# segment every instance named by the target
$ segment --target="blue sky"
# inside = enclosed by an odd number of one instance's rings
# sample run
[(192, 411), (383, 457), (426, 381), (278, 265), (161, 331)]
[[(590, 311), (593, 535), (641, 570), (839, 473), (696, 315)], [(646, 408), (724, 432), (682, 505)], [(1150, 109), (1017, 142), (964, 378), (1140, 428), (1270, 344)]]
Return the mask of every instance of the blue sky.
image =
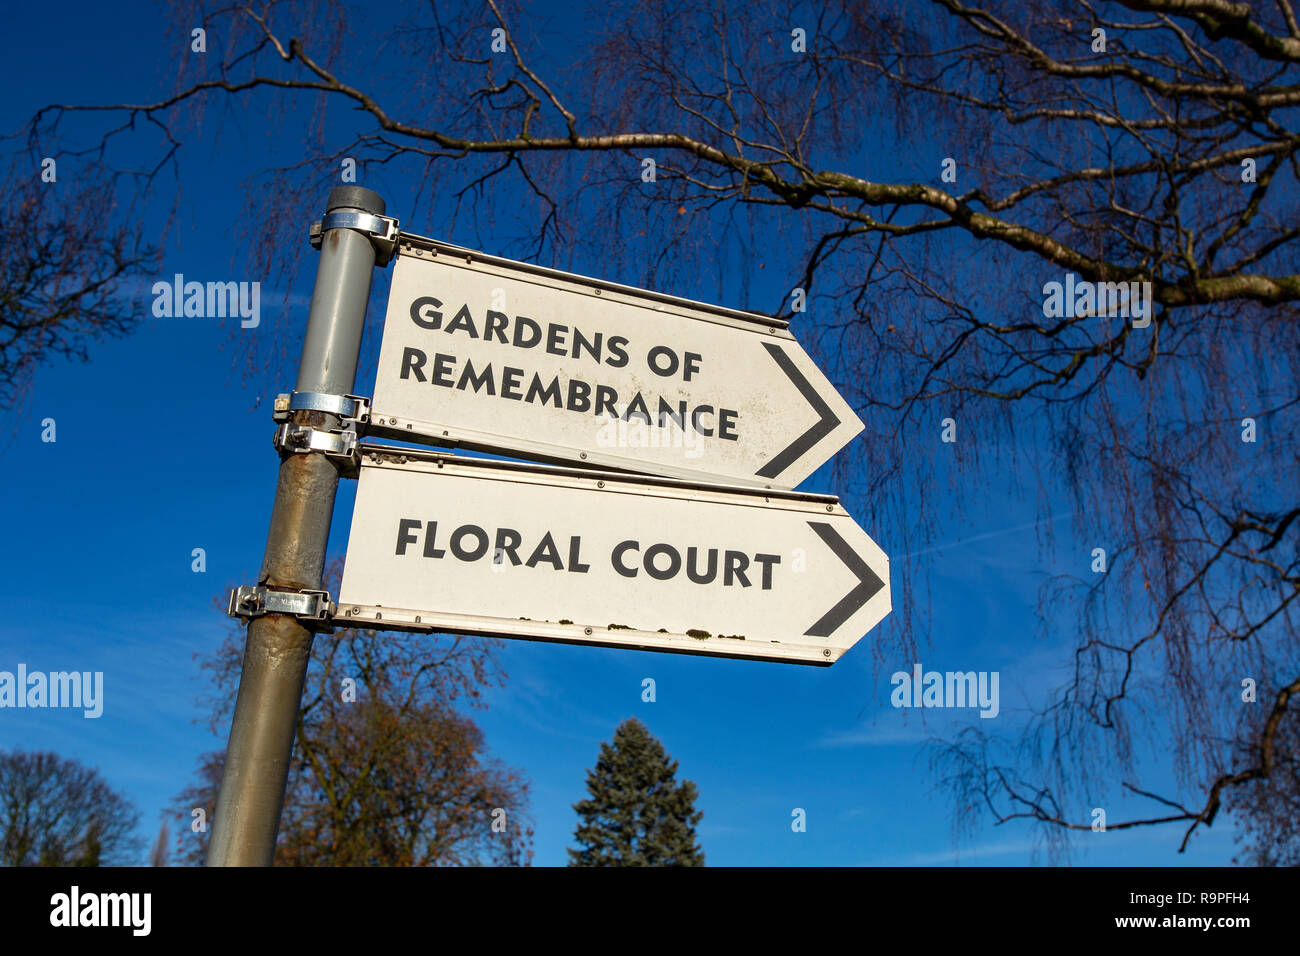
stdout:
[[(272, 337), (282, 298), (263, 293), (263, 326), (243, 332), (213, 319), (154, 319), (140, 296), (141, 323), (132, 336), (94, 346), (89, 364), (59, 361), (39, 368), (33, 390), (0, 434), (7, 547), (0, 549), (0, 670), (103, 670), (106, 684), (105, 714), (95, 721), (69, 711), (0, 710), (0, 748), (49, 749), (96, 767), (142, 810), (141, 837), (152, 840), (162, 807), (191, 780), (199, 753), (225, 745), (208, 732), (195, 698), (207, 689), (193, 657), (216, 648), (229, 625), (212, 600), (236, 584), (256, 581), (278, 467), (265, 397), (293, 383), (248, 380), (237, 365), (238, 335)], [(873, 647), (899, 625), (897, 612), (830, 669), (507, 641), (500, 655), (509, 680), (478, 716), (494, 754), (524, 771), (531, 782), (537, 865), (562, 865), (576, 821), (571, 805), (584, 796), (584, 774), (620, 720), (637, 715), (658, 736), (700, 793), (700, 840), (711, 865), (1019, 865), (1042, 860), (1028, 826), (982, 826), (955, 845), (951, 810), (925, 760), (924, 741), (979, 721), (974, 711), (906, 711), (889, 706), (889, 673), (911, 669), (914, 659), (874, 660)], [(976, 487), (934, 543), (929, 581), (893, 580), (898, 608), (903, 589), (925, 586), (931, 602), (931, 642), (919, 656), (926, 669), (999, 671), (1001, 678), (1000, 732), (1009, 733), (1058, 678), (1071, 647), (1039, 637), (1034, 614), (1040, 583), (1052, 572), (1085, 573), (1088, 547), (1071, 536), (1067, 518), (1054, 521), (1056, 550), (1039, 549), (1040, 522), (1031, 501), (996, 484)], [(57, 22), (34, 6), (11, 9), (0, 71), (9, 94), (0, 106), (0, 129), (14, 131), (39, 107), (51, 102), (135, 100), (156, 95), (175, 73), (158, 51), (179, 43), (153, 9), (73, 3)], [(254, 114), (188, 139), (182, 153), (182, 199), (159, 277), (233, 278), (241, 184), (246, 177), (286, 157), (293, 136), (269, 141)], [(1178, 856), (1179, 829), (1080, 835), (1073, 862), (1095, 865), (1225, 864), (1233, 852), (1231, 830), (1223, 820)], [(405, 209), (416, 186), (385, 170), (360, 182), (380, 191), (409, 230), (493, 251), (490, 234), (441, 231), (429, 210), (413, 221)], [(666, 290), (727, 305), (761, 307), (703, 269), (696, 286)], [(902, 535), (847, 498), (846, 506), (899, 566)], [(331, 542), (336, 554), (345, 544), (354, 488), (343, 484)], [(387, 282), (378, 281), (368, 315), (368, 353), (372, 365)], [(310, 254), (286, 302), (303, 314), (313, 274)], [(1152, 809), (1111, 795), (1104, 800), (1112, 820)], [(834, 493), (826, 467), (802, 488)], [(191, 549), (206, 549), (207, 573), (191, 572)], [(298, 343), (256, 340), (251, 347), (297, 351)], [(793, 809), (807, 811), (807, 831), (791, 832)], [(56, 420), (57, 442), (40, 441), (45, 418)], [(656, 679), (657, 701), (640, 700), (645, 677)], [(1147, 764), (1145, 783), (1162, 782), (1159, 765)], [(374, 369), (362, 368), (357, 388), (369, 389)], [(599, 262), (572, 266), (601, 276)], [(304, 228), (319, 208), (302, 209)]]

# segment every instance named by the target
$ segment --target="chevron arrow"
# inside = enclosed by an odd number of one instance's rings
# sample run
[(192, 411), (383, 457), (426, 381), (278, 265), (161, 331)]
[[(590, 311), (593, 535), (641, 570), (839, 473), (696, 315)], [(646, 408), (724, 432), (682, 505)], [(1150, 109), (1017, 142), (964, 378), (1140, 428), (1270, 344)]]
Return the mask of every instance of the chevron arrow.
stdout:
[(808, 522), (809, 526), (828, 547), (852, 572), (859, 583), (806, 631), (804, 636), (828, 637), (882, 589), (886, 584), (880, 578), (828, 522)]
[(793, 463), (804, 456), (808, 451), (837, 427), (841, 422), (827, 403), (781, 348), (765, 341), (764, 346), (778, 366), (796, 387), (803, 398), (817, 412), (818, 420), (802, 434), (775, 456), (762, 468), (755, 472), (758, 476), (769, 479), (776, 479)]

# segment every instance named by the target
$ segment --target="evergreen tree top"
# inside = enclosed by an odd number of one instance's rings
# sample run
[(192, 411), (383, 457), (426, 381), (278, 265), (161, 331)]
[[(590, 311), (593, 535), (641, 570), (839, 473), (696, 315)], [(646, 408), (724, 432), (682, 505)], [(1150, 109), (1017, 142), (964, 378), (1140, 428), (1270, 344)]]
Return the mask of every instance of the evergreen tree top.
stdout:
[(697, 794), (693, 781), (676, 782), (677, 763), (641, 721), (631, 717), (619, 725), (611, 742), (602, 743), (595, 767), (587, 772), (588, 797), (573, 806), (580, 819), (575, 835), (578, 847), (569, 851), (571, 866), (704, 866), (704, 854), (695, 839), (695, 826), (703, 815), (693, 807)]

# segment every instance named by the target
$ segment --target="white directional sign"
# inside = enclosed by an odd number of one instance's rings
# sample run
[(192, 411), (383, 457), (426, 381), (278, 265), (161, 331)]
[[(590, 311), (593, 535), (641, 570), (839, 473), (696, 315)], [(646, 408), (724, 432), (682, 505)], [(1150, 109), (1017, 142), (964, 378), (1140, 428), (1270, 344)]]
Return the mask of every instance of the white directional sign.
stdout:
[(393, 447), (365, 446), (336, 618), (339, 625), (453, 632), (815, 664), (831, 664), (890, 612), (888, 557), (830, 496), (746, 490), (598, 472), (480, 460)]
[(780, 321), (493, 257), (417, 237), (404, 236), (390, 291), (371, 415), (371, 434), (562, 462), (607, 466), (634, 472), (784, 489), (795, 487), (861, 430), (863, 425)]

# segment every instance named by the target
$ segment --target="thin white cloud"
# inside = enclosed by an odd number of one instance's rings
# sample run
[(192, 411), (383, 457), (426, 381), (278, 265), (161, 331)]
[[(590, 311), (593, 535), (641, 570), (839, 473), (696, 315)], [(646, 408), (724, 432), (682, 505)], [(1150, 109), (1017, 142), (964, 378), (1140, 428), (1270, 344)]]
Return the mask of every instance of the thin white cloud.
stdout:
[(930, 734), (919, 726), (893, 728), (871, 727), (856, 728), (848, 731), (837, 731), (824, 735), (813, 744), (818, 748), (871, 747), (917, 744), (929, 738)]
[(925, 866), (957, 864), (967, 861), (1029, 852), (1035, 849), (1035, 842), (1028, 840), (986, 844), (967, 848), (933, 852), (911, 854), (895, 863), (882, 864), (878, 863), (873, 865)]
[(906, 553), (901, 557), (909, 557), (941, 551), (962, 546), (990, 538), (1031, 529), (1045, 523), (1053, 523), (1068, 516), (1069, 512), (1061, 512), (1042, 519), (1012, 527), (999, 529), (971, 536), (954, 542), (950, 542)]

